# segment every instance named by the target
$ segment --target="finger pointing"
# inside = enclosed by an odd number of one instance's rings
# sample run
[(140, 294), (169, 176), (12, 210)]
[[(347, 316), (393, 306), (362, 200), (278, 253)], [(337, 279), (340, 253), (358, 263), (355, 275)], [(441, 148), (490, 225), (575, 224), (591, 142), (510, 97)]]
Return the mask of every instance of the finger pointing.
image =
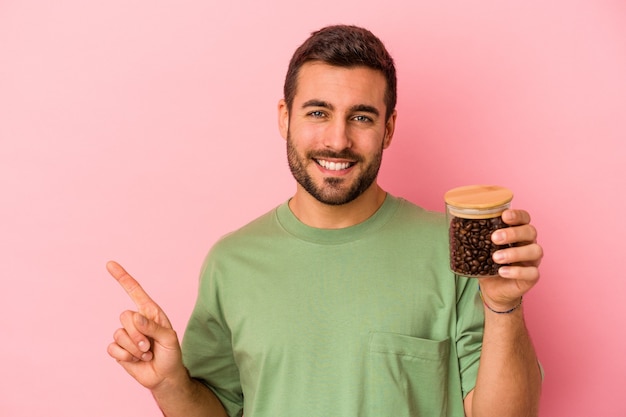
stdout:
[(119, 283), (124, 289), (136, 305), (140, 308), (149, 304), (156, 304), (143, 289), (139, 283), (120, 265), (117, 262), (109, 261), (106, 266), (108, 271)]

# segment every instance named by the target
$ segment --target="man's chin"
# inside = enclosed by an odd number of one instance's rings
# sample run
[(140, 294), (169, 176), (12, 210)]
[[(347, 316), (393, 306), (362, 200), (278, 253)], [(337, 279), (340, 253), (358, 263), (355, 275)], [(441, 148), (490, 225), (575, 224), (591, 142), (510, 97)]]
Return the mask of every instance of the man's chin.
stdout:
[(313, 193), (310, 193), (315, 199), (322, 203), (329, 205), (338, 206), (347, 204), (351, 202), (357, 198), (361, 193), (356, 191), (352, 189), (339, 189), (335, 188), (333, 189), (317, 190)]

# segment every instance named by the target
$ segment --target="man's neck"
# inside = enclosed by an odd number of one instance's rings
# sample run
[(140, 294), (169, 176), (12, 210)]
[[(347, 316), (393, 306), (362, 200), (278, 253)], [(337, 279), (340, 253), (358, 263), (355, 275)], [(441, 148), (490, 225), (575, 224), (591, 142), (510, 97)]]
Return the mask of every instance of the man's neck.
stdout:
[(331, 205), (320, 202), (299, 186), (295, 195), (289, 202), (289, 206), (291, 210), (298, 219), (305, 224), (311, 227), (326, 229), (337, 229), (352, 226), (362, 222), (366, 220), (370, 217), (380, 208), (384, 201), (387, 193), (375, 183), (371, 187), (353, 201), (342, 205)]

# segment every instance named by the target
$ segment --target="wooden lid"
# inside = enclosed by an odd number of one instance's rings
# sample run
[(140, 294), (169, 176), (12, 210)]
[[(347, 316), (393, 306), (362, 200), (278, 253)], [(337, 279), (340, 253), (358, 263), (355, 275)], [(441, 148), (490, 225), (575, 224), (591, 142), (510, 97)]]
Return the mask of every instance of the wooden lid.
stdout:
[(512, 191), (504, 187), (492, 185), (472, 185), (455, 188), (448, 191), (444, 196), (445, 202), (449, 205), (460, 208), (477, 209), (487, 209), (497, 207), (509, 203), (513, 197)]

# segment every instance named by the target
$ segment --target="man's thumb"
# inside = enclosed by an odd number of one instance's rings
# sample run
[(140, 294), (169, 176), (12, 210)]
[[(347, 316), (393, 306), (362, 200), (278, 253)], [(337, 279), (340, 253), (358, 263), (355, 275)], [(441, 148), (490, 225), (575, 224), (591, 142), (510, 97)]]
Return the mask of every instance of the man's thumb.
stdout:
[(178, 340), (175, 332), (171, 329), (160, 325), (155, 321), (147, 318), (141, 314), (136, 312), (133, 318), (133, 321), (138, 331), (147, 337), (155, 341), (157, 341), (164, 346), (172, 348), (178, 344)]
[(140, 332), (145, 335), (152, 338), (157, 338), (159, 331), (160, 326), (155, 322), (147, 318), (143, 315), (139, 313), (135, 313), (133, 319), (135, 325)]

